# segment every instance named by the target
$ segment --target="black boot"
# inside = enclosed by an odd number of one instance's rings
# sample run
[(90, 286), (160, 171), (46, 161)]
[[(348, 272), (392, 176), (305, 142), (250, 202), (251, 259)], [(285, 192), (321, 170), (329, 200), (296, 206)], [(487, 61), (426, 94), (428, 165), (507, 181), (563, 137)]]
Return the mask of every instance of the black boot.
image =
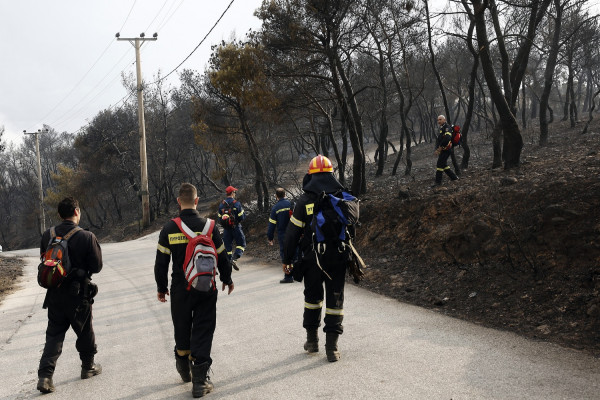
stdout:
[(307, 340), (304, 345), (304, 349), (309, 353), (313, 353), (318, 352), (318, 340), (319, 342), (318, 335), (318, 329), (306, 329), (307, 335)]
[(210, 377), (207, 375), (210, 364), (209, 362), (205, 362), (201, 364), (192, 364), (191, 366), (193, 387), (192, 390), (193, 397), (196, 398), (202, 397), (209, 393), (213, 390), (214, 386), (210, 380)]
[(176, 369), (179, 374), (184, 382), (190, 382), (192, 378), (191, 379), (190, 362), (188, 355), (182, 356), (178, 355), (175, 348)]
[(82, 360), (81, 379), (87, 379), (97, 375), (101, 374), (102, 370), (102, 368), (100, 364), (98, 364), (94, 363), (94, 359), (92, 358), (88, 360)]
[(45, 393), (49, 393), (54, 392), (55, 388), (51, 377), (40, 377), (38, 381), (37, 388), (40, 392)]
[(340, 360), (340, 353), (338, 350), (337, 343), (339, 334), (334, 332), (326, 332), (326, 342), (325, 346), (327, 359), (330, 362), (334, 362)]

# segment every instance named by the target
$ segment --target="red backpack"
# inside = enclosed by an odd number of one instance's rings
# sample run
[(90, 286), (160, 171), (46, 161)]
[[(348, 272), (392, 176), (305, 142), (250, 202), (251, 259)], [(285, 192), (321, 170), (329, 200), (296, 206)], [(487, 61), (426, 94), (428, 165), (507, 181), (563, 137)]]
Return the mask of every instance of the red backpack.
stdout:
[(216, 288), (215, 278), (216, 276), (217, 257), (218, 257), (214, 243), (212, 239), (212, 234), (215, 224), (214, 220), (208, 219), (201, 233), (197, 234), (193, 231), (179, 218), (172, 219), (177, 225), (182, 233), (188, 238), (188, 242), (183, 267), (184, 275), (188, 283), (187, 289), (188, 291), (192, 288), (201, 292), (207, 292)]
[(460, 126), (458, 125), (453, 125), (452, 128), (452, 147), (461, 145), (462, 134), (461, 133)]

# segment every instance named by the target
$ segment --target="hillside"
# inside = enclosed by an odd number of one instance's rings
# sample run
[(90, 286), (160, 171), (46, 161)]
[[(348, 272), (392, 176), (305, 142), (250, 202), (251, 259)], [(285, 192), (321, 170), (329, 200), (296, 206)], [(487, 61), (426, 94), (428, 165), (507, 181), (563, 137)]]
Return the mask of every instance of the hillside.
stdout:
[[(580, 135), (581, 125), (572, 130), (563, 123), (553, 123), (550, 145), (543, 148), (529, 143), (523, 148), (522, 166), (516, 170), (491, 169), (491, 151), (488, 138), (480, 137), (471, 138), (472, 163), (457, 182), (449, 182), (445, 176), (442, 188), (431, 189), (436, 164), (431, 144), (413, 147), (413, 176), (374, 178), (375, 167), (371, 164), (368, 193), (361, 200), (361, 224), (356, 242), (369, 267), (365, 279), (360, 285), (381, 294), (491, 327), (509, 330), (533, 338), (545, 340), (600, 355), (600, 131), (598, 123), (592, 125), (590, 134)], [(275, 268), (279, 267), (277, 248), (265, 246), (266, 216), (255, 216), (248, 225), (248, 255), (269, 257)], [(535, 130), (524, 132), (524, 139), (530, 142)]]

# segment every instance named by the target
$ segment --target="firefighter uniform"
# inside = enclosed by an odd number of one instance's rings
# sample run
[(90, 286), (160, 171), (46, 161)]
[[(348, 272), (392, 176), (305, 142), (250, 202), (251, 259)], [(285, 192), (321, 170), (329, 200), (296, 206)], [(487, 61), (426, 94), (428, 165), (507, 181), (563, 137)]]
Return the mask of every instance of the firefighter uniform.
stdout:
[[(241, 223), (246, 217), (242, 204), (238, 201), (231, 197), (227, 197), (220, 203), (217, 215), (220, 221), (222, 221), (224, 229), (223, 234), (223, 240), (227, 254), (230, 260), (236, 260), (241, 257), (245, 250), (246, 244), (245, 236), (243, 232)], [(223, 222), (224, 211), (229, 208), (233, 209), (234, 226), (227, 225), (227, 222)], [(235, 251), (233, 251), (233, 241), (235, 241), (236, 245)]]
[(280, 257), (283, 261), (283, 245), (287, 226), (290, 220), (291, 203), (287, 198), (282, 198), (272, 207), (269, 219), (269, 224), (267, 234), (268, 241), (272, 241), (274, 238), (275, 229), (277, 229), (277, 233), (280, 250)]
[(313, 249), (311, 223), (313, 216), (314, 204), (321, 192), (332, 193), (343, 188), (331, 172), (309, 174), (305, 176), (303, 188), (304, 192), (298, 200), (286, 231), (284, 243), (284, 264), (291, 264), (295, 256), (297, 245), (300, 244), (301, 256), (301, 261), (292, 272), (296, 280), (304, 279), (304, 303), (303, 326), (308, 331), (316, 331), (320, 325), (323, 303), (325, 299), (324, 332), (338, 335), (343, 333), (343, 309), (346, 266), (342, 259), (321, 261), (322, 271), (317, 263), (316, 255)]
[[(210, 356), (214, 332), (216, 325), (216, 306), (218, 290), (215, 286), (208, 292), (200, 292), (196, 290), (187, 290), (188, 283), (184, 275), (183, 266), (188, 240), (174, 221), (169, 221), (160, 232), (155, 264), (155, 277), (158, 293), (167, 293), (169, 263), (172, 259), (173, 266), (172, 270), (170, 291), (171, 299), (171, 312), (174, 328), (174, 333), (176, 352), (179, 356), (190, 355), (190, 359), (194, 360), (198, 363), (213, 363)], [(213, 229), (212, 238), (218, 253), (218, 261), (217, 265), (220, 281), (228, 285), (232, 284), (231, 275), (231, 265), (227, 258), (221, 236), (217, 229)], [(180, 212), (180, 219), (194, 232), (199, 233), (203, 230), (207, 220), (201, 217), (195, 209), (185, 209)]]
[[(59, 287), (48, 289), (44, 301), (43, 308), (48, 308), (48, 322), (45, 345), (39, 364), (38, 378), (52, 378), (58, 359), (62, 352), (63, 343), (67, 330), (71, 327), (77, 336), (76, 347), (83, 365), (87, 367), (93, 367), (93, 362), (97, 349), (92, 322), (92, 297), (96, 294), (89, 289), (96, 286), (91, 283), (91, 274), (100, 272), (102, 268), (102, 258), (101, 249), (97, 239), (93, 233), (83, 230), (79, 230), (68, 241), (68, 254), (71, 265), (71, 272), (63, 281)], [(77, 226), (73, 221), (65, 220), (55, 228), (56, 236), (62, 237)], [(48, 247), (51, 236), (49, 228), (42, 236), (39, 254), (43, 255)]]
[(447, 164), (447, 159), (451, 156), (452, 146), (451, 139), (452, 141), (452, 127), (448, 123), (444, 123), (439, 129), (439, 133), (436, 142), (436, 149), (441, 148), (436, 165), (435, 185), (441, 185), (444, 171), (453, 181), (458, 179), (457, 175), (453, 172)]

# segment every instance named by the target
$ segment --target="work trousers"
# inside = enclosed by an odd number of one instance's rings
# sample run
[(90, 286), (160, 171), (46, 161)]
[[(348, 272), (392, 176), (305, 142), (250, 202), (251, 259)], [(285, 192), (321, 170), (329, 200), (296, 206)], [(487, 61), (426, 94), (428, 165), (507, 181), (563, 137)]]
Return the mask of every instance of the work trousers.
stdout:
[[(235, 260), (241, 257), (245, 250), (246, 245), (246, 241), (245, 236), (242, 230), (242, 224), (238, 224), (231, 228), (225, 228), (223, 234), (223, 240), (227, 254), (230, 260)], [(233, 253), (233, 241), (235, 241), (236, 245), (235, 251)]]
[(444, 171), (448, 175), (452, 181), (458, 179), (457, 175), (453, 172), (447, 164), (447, 161), (451, 154), (451, 150), (445, 150), (440, 153), (437, 160), (436, 169), (436, 175), (435, 180), (436, 184), (441, 184)]
[(186, 285), (172, 285), (170, 292), (171, 298), (171, 312), (174, 329), (174, 334), (176, 349), (182, 352), (190, 351), (191, 355), (191, 359), (196, 361), (196, 363), (213, 362), (210, 356), (213, 338), (216, 325), (216, 306), (218, 291), (216, 288), (207, 292), (200, 292), (194, 289), (186, 290)]
[(83, 362), (92, 361), (97, 351), (95, 340), (95, 336), (92, 324), (92, 304), (81, 304), (81, 297), (70, 295), (67, 289), (60, 287), (47, 293), (46, 303), (48, 307), (48, 324), (46, 332), (46, 340), (38, 371), (38, 377), (52, 377), (56, 366), (57, 361), (62, 352), (64, 337), (70, 326), (77, 336), (76, 347)]
[(325, 303), (324, 332), (343, 333), (343, 313), (344, 291), (346, 267), (344, 263), (330, 263), (326, 266), (321, 264), (331, 279), (329, 279), (319, 267), (313, 257), (303, 262), (308, 263), (304, 276), (304, 283), (305, 287), (304, 291), (305, 305), (303, 319), (303, 327), (309, 330), (318, 329), (320, 324), (323, 302), (325, 296)]

